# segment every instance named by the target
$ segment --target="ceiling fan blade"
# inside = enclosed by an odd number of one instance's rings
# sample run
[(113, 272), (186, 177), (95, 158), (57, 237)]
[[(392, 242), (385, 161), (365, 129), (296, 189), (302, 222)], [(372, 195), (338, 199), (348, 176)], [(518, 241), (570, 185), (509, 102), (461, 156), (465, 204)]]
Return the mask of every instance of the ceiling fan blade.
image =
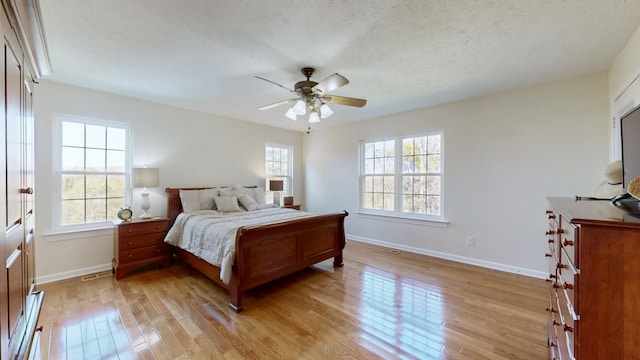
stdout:
[(330, 95), (326, 95), (321, 97), (322, 101), (334, 104), (352, 106), (358, 107), (362, 107), (368, 102), (364, 99), (360, 99), (356, 98), (346, 97)]
[(298, 98), (293, 98), (295, 99), (291, 99), (285, 100), (275, 103), (263, 106), (258, 108), (258, 110), (265, 110), (269, 109), (282, 105), (298, 100)]
[(349, 83), (348, 79), (337, 73), (334, 74), (328, 77), (317, 84), (311, 88), (312, 91), (321, 94), (319, 95), (325, 94), (334, 90), (338, 88), (346, 85)]
[(267, 79), (257, 76), (255, 76), (256, 78), (269, 82), (278, 86), (282, 88), (291, 92), (295, 92), (295, 91), (286, 87), (282, 85)]

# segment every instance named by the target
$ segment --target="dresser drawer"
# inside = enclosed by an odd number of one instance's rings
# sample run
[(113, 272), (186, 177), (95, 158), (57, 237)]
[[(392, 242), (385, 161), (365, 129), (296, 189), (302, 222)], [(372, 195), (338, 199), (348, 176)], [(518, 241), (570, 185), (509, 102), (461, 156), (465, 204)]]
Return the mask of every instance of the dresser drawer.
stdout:
[(557, 307), (559, 311), (556, 320), (553, 324), (555, 325), (555, 330), (557, 334), (558, 348), (558, 354), (561, 359), (574, 359), (574, 350), (573, 346), (574, 342), (573, 333), (568, 331), (564, 322), (564, 318), (568, 315), (565, 309), (563, 313), (563, 305), (560, 299), (562, 299), (562, 294), (557, 294), (559, 295), (556, 299), (557, 303)]
[(124, 237), (133, 236), (137, 236), (142, 234), (159, 233), (165, 233), (168, 229), (168, 221), (151, 221), (143, 223), (135, 223), (123, 225), (118, 226), (118, 235), (120, 238)]
[(169, 247), (165, 244), (161, 244), (159, 245), (151, 246), (147, 247), (134, 249), (130, 250), (121, 251), (119, 259), (119, 264), (125, 264), (142, 260), (146, 260), (150, 258), (159, 257), (169, 257)]
[(560, 239), (559, 243), (560, 247), (564, 250), (564, 254), (571, 262), (575, 268), (579, 268), (578, 259), (576, 255), (576, 251), (578, 244), (578, 238), (577, 234), (579, 233), (576, 229), (575, 225), (569, 223), (563, 220), (561, 225), (562, 229), (562, 233), (560, 235)]
[(154, 233), (152, 234), (143, 235), (132, 237), (120, 237), (118, 240), (119, 250), (126, 250), (144, 247), (155, 245), (163, 244), (164, 242), (165, 233)]

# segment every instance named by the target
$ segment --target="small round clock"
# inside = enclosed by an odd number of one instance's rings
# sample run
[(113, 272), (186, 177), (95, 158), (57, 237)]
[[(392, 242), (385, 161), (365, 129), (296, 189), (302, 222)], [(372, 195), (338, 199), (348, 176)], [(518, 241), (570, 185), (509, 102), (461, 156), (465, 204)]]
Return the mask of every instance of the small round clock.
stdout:
[(120, 209), (117, 214), (118, 218), (124, 221), (130, 221), (132, 217), (133, 213), (130, 207), (129, 206), (125, 206), (121, 208)]

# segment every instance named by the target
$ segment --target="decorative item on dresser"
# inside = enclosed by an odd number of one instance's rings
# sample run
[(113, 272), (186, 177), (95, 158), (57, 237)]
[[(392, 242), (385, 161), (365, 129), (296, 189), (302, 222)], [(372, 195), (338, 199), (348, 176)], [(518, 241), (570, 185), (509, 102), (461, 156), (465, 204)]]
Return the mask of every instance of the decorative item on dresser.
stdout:
[(155, 264), (163, 266), (170, 266), (171, 260), (168, 245), (164, 243), (164, 239), (169, 227), (169, 218), (154, 218), (144, 220), (138, 219), (131, 221), (113, 222), (116, 227), (114, 233), (114, 248), (113, 269), (116, 279), (120, 279), (126, 275), (129, 271), (146, 266)]
[[(616, 206), (607, 201), (577, 201), (573, 198), (548, 197), (550, 208), (547, 212), (549, 227), (547, 234), (548, 249), (546, 255), (549, 260), (549, 301), (548, 342), (552, 359), (636, 359), (640, 353), (640, 262), (638, 258), (640, 251), (640, 216)], [(632, 208), (638, 208), (637, 202)]]
[(285, 205), (282, 207), (287, 208), (291, 208), (296, 210), (300, 210), (301, 208), (301, 204), (288, 204), (290, 205)]

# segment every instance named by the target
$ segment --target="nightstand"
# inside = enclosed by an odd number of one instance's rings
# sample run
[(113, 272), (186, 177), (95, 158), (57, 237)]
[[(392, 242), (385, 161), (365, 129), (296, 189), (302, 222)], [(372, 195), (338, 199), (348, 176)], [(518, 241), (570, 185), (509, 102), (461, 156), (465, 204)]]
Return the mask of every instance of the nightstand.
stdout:
[(301, 204), (293, 204), (291, 205), (285, 205), (282, 207), (287, 208), (291, 208), (296, 210), (300, 210), (301, 206)]
[(113, 270), (117, 280), (123, 277), (131, 270), (145, 266), (156, 264), (162, 266), (170, 266), (171, 262), (170, 254), (168, 245), (163, 242), (169, 226), (169, 218), (154, 218), (152, 219), (137, 219), (127, 222), (114, 222), (114, 247)]

